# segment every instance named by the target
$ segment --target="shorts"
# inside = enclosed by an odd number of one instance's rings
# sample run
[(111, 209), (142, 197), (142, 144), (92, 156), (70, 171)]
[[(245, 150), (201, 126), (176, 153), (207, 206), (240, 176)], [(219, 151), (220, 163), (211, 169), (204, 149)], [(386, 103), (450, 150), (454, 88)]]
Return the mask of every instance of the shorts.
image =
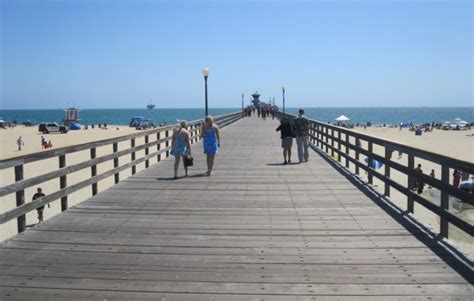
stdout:
[(282, 141), (281, 146), (283, 147), (281, 148), (288, 149), (292, 147), (293, 140), (293, 137), (285, 137), (281, 139)]
[(38, 218), (41, 219), (43, 218), (44, 206), (37, 208), (36, 211), (37, 209)]

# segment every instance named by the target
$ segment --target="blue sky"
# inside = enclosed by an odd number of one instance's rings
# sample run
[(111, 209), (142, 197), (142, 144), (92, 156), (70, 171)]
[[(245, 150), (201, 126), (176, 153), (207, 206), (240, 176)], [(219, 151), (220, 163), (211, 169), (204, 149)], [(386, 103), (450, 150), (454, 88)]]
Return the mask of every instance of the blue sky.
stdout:
[(210, 69), (209, 81), (209, 107), (239, 107), (244, 92), (246, 103), (254, 90), (258, 90), (265, 101), (272, 97), (281, 105), (281, 85), (285, 83), (287, 106), (328, 107), (473, 106), (473, 40), (472, 1), (404, 1), (342, 1), (115, 1), (109, 0), (17, 1), (1, 0), (1, 109), (50, 109), (67, 107), (73, 104), (80, 108), (143, 108), (150, 99), (159, 107), (202, 107), (204, 100), (204, 83), (201, 71), (204, 66)]

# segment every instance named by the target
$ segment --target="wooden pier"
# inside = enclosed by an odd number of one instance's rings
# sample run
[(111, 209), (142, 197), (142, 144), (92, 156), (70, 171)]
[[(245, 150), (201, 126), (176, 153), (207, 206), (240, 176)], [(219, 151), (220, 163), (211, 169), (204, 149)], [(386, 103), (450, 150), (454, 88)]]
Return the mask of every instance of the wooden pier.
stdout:
[[(279, 135), (275, 132), (278, 122), (251, 117), (241, 120), (221, 130), (222, 147), (216, 159), (215, 174), (210, 177), (205, 176), (205, 161), (200, 141), (192, 146), (196, 164), (190, 170), (191, 176), (173, 180), (173, 159), (166, 159), (73, 207), (42, 224), (27, 230), (0, 244), (0, 300), (334, 300), (474, 300), (472, 262), (446, 247), (441, 240), (429, 236), (424, 228), (393, 208), (367, 185), (344, 172), (324, 156), (312, 150), (308, 163), (283, 165)], [(297, 163), (297, 152), (294, 144), (292, 160)]]

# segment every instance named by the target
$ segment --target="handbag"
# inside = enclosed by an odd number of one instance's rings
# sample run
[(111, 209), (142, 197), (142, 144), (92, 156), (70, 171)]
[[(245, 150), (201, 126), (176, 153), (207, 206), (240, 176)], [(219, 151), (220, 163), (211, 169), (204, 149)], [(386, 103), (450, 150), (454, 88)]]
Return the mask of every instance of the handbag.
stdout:
[(186, 157), (183, 157), (184, 166), (189, 167), (189, 166), (193, 166), (193, 157), (189, 156), (184, 156)]

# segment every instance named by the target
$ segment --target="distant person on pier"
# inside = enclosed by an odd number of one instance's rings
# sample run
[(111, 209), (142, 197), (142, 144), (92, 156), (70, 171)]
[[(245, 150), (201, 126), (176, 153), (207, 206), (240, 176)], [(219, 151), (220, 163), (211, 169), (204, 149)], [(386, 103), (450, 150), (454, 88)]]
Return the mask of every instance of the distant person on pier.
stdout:
[[(191, 152), (190, 135), (189, 131), (187, 129), (187, 122), (183, 120), (180, 123), (180, 128), (174, 130), (172, 138), (171, 155), (175, 156), (174, 173), (174, 179), (177, 179), (178, 170), (181, 157), (187, 156), (191, 156)], [(188, 167), (184, 163), (184, 158), (183, 160), (183, 164), (185, 172), (185, 176), (188, 176)]]
[(294, 124), (296, 132), (296, 139), (298, 154), (298, 158), (300, 163), (304, 161), (307, 162), (309, 155), (308, 151), (309, 143), (309, 122), (307, 118), (304, 114), (304, 109), (300, 107), (298, 117), (294, 119)]
[[(43, 218), (44, 204), (43, 206), (36, 208), (38, 216), (38, 223), (40, 223), (44, 221)], [(32, 200), (35, 201), (35, 200), (45, 196), (46, 195), (42, 192), (42, 188), (37, 188), (37, 192), (33, 195)], [(48, 208), (50, 208), (50, 204), (48, 202)]]
[(283, 164), (291, 163), (291, 151), (293, 140), (294, 133), (294, 129), (290, 122), (289, 122), (288, 118), (282, 118), (280, 122), (281, 122), (279, 126), (276, 129), (276, 131), (280, 131), (283, 151), (284, 162)]
[(219, 147), (220, 149), (220, 144), (219, 127), (213, 122), (213, 118), (210, 116), (206, 116), (205, 119), (204, 125), (201, 132), (201, 137), (203, 140), (203, 144), (204, 152), (207, 156), (207, 174), (208, 176), (212, 175), (212, 171), (213, 169), (215, 156), (218, 152)]

